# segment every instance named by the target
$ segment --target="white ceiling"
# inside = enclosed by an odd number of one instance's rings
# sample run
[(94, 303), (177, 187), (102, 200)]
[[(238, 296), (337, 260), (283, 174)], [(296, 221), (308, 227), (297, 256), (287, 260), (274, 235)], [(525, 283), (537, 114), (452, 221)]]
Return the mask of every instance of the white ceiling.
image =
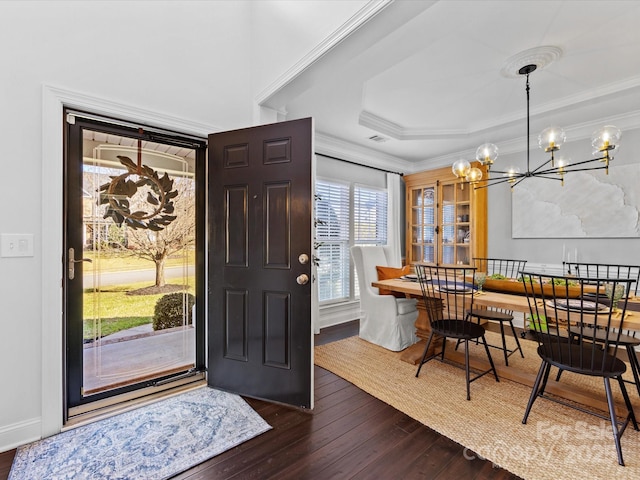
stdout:
[[(640, 1), (628, 1), (539, 1), (481, 1), (444, 0), (440, 1), (395, 1), (299, 75), (264, 101), (263, 105), (285, 112), (288, 119), (314, 116), (317, 133), (376, 150), (412, 170), (455, 157), (474, 158), (476, 146), (489, 141), (498, 144), (502, 153), (523, 150), (526, 132), (525, 77), (509, 78), (500, 72), (509, 58), (533, 47), (552, 46), (561, 49), (560, 58), (531, 74), (531, 135), (536, 135), (551, 122), (566, 128), (568, 142), (593, 130), (604, 121), (622, 128), (637, 127), (640, 110)], [(368, 139), (374, 135), (388, 139), (381, 144)]]

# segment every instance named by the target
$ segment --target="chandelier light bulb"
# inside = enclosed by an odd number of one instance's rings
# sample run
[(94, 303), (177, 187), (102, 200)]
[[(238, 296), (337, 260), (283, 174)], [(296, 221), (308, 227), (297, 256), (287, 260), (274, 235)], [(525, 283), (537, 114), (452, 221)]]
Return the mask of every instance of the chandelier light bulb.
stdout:
[(571, 162), (572, 161), (568, 158), (559, 158), (561, 159), (556, 159), (555, 164), (556, 162), (557, 172), (555, 172), (559, 175), (564, 175), (565, 172), (564, 167), (570, 164)]
[(539, 136), (538, 140), (540, 148), (547, 152), (556, 151), (565, 143), (566, 137), (564, 130), (559, 127), (555, 126), (553, 127), (549, 127), (542, 131)]
[(495, 144), (489, 143), (485, 143), (477, 148), (476, 153), (476, 160), (480, 162), (482, 165), (486, 165), (491, 166), (498, 157), (498, 148)]
[(469, 162), (463, 159), (456, 161), (452, 166), (452, 171), (454, 175), (458, 178), (465, 179), (471, 170), (471, 166)]
[(474, 183), (475, 183), (481, 180), (483, 175), (482, 170), (476, 167), (474, 167), (470, 169), (470, 170), (467, 178), (469, 182)]
[(608, 125), (595, 132), (592, 137), (592, 145), (594, 150), (594, 154), (601, 153), (616, 148), (620, 140), (621, 132), (616, 126)]
[(520, 173), (520, 169), (517, 167), (510, 166), (503, 175), (509, 178), (509, 182), (512, 183), (516, 180), (516, 178)]

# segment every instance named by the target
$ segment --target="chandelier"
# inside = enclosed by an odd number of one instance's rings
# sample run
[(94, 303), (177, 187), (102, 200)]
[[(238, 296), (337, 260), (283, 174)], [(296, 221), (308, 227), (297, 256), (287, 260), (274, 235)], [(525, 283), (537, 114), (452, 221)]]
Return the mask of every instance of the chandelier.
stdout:
[[(487, 143), (480, 146), (476, 151), (476, 160), (482, 165), (486, 166), (487, 178), (483, 179), (483, 173), (480, 168), (474, 167), (467, 160), (459, 160), (453, 163), (452, 170), (455, 176), (461, 180), (461, 189), (465, 183), (470, 183), (477, 189), (508, 182), (512, 189), (525, 179), (534, 177), (558, 181), (564, 186), (564, 177), (567, 173), (580, 171), (604, 169), (608, 173), (609, 162), (615, 159), (612, 155), (614, 150), (619, 147), (621, 132), (617, 127), (609, 125), (603, 127), (592, 135), (593, 158), (581, 161), (573, 162), (555, 158), (555, 154), (565, 142), (566, 138), (565, 132), (559, 127), (549, 127), (542, 131), (538, 138), (540, 148), (549, 154), (549, 159), (532, 170), (530, 164), (530, 115), (529, 111), (530, 95), (529, 75), (538, 67), (534, 64), (528, 64), (518, 69), (518, 75), (526, 75), (527, 122), (526, 172), (521, 172), (518, 168), (510, 167), (506, 170), (490, 170), (498, 156), (498, 148), (495, 144)], [(497, 177), (489, 178), (489, 173), (501, 174)]]

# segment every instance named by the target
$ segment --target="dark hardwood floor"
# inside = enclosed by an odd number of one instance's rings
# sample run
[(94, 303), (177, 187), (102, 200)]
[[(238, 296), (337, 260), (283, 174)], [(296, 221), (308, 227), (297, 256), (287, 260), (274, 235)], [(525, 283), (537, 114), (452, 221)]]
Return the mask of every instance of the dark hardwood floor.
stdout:
[[(487, 479), (498, 480), (519, 478), (483, 460), (470, 458), (475, 456), (459, 445), (368, 394), (328, 371), (315, 367), (315, 408), (312, 413), (253, 399), (247, 399), (250, 405), (271, 425), (273, 429), (178, 475), (175, 479), (315, 479)], [(357, 334), (357, 321), (321, 330), (321, 334), (316, 336), (316, 344), (326, 343)], [(7, 479), (15, 451), (0, 453), (0, 479)]]

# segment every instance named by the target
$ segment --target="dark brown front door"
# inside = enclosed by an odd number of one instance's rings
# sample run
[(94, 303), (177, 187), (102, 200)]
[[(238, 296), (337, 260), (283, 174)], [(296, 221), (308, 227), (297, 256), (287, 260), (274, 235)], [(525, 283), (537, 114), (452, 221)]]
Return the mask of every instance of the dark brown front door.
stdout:
[(209, 135), (209, 197), (210, 225), (208, 336), (208, 382), (211, 386), (245, 395), (312, 409), (311, 262), (304, 258), (311, 258), (312, 212), (312, 120), (310, 118)]

